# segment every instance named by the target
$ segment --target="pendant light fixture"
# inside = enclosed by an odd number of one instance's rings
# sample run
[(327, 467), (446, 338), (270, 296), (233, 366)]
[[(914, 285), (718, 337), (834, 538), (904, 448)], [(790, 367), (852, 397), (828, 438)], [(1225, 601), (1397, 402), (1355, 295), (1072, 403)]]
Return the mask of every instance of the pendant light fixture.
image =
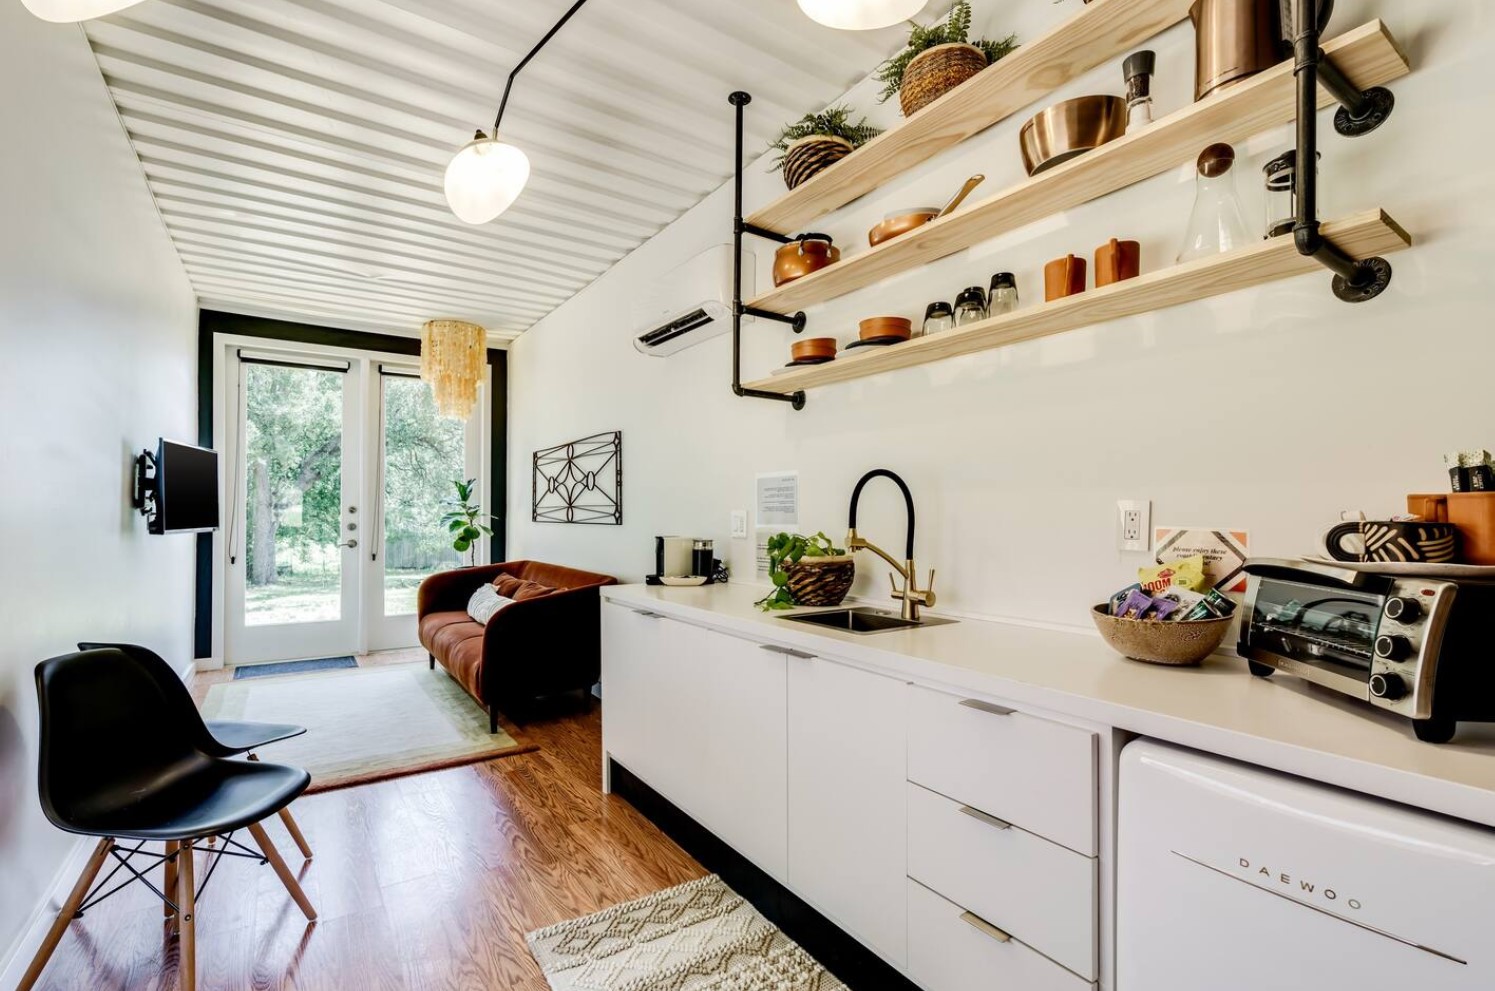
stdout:
[(888, 27), (910, 19), (925, 7), (927, 0), (798, 0), (801, 10), (814, 21), (832, 28), (844, 30), (870, 30)]
[(476, 402), (486, 363), (486, 331), (482, 326), (459, 320), (431, 320), (422, 327), (420, 363), (420, 378), (431, 387), (438, 414), (444, 417), (465, 420), (469, 417)]
[(143, 0), (22, 0), (24, 6), (34, 15), (41, 19), (56, 23), (67, 23), (78, 22), (108, 15), (132, 6)]
[(490, 137), (478, 129), (473, 140), (459, 151), (446, 169), (444, 185), (449, 206), (458, 218), (470, 224), (482, 224), (492, 221), (510, 207), (524, 189), (530, 174), (530, 164), (527, 155), (519, 147), (500, 140), (499, 129), (515, 78), (573, 15), (585, 4), (586, 0), (578, 0), (518, 64), (509, 75)]

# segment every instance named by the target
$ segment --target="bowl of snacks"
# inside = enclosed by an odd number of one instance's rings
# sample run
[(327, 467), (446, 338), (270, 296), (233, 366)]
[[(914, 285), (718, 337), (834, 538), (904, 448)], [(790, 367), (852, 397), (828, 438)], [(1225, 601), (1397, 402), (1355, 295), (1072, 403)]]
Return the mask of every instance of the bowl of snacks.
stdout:
[(1197, 666), (1218, 649), (1232, 625), (1235, 602), (1206, 584), (1203, 558), (1193, 558), (1139, 571), (1139, 582), (1127, 587), (1092, 609), (1092, 619), (1106, 643), (1123, 656), (1142, 662), (1170, 666)]

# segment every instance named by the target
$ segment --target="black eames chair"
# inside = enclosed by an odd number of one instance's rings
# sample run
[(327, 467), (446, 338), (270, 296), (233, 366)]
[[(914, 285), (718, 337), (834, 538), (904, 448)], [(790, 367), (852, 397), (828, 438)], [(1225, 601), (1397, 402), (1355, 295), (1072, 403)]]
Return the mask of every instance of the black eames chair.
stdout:
[[(211, 853), (204, 885), (224, 855), (247, 856), (270, 864), (308, 920), (316, 920), (316, 912), (260, 823), (284, 808), (307, 788), (311, 777), (299, 768), (223, 758), (180, 682), (170, 691), (150, 665), (119, 649), (98, 649), (51, 658), (35, 668), (40, 720), (38, 793), (44, 814), (59, 829), (100, 839), (16, 991), (30, 991), (71, 921), (89, 907), (136, 880), (148, 886), (175, 912), (180, 938), (180, 987), (195, 991), (195, 907), (200, 888), (195, 877), (194, 850), (199, 840), (222, 839), (222, 848)], [(147, 874), (157, 864), (165, 865), (166, 888), (156, 888)], [(258, 854), (232, 837), (245, 828), (260, 849)], [(92, 884), (110, 857), (119, 862), (96, 889)], [(141, 852), (150, 842), (165, 842), (165, 854)], [(116, 887), (103, 890), (121, 869), (130, 875)], [(143, 870), (130, 862), (138, 856), (147, 862)]]
[[(259, 761), (257, 751), (267, 745), (306, 734), (306, 727), (290, 724), (214, 720), (204, 723), (211, 744), (207, 751), (210, 756), (223, 757), (247, 756), (249, 760)], [(164, 692), (185, 696), (191, 704), (190, 694), (176, 673), (164, 659), (148, 648), (133, 644), (101, 642), (82, 642), (77, 645), (80, 651), (112, 648), (125, 652), (152, 671), (161, 683)], [(285, 807), (279, 814), (284, 826), (304, 857), (310, 860), (313, 852), (289, 809)]]

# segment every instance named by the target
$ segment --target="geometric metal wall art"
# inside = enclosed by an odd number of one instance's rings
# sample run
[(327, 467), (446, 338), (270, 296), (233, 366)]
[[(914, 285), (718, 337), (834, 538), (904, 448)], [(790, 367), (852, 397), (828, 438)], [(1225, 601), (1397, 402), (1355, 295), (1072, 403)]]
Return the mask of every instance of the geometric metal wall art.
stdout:
[(621, 430), (591, 436), (534, 453), (532, 479), (533, 521), (601, 525), (621, 525), (623, 480)]

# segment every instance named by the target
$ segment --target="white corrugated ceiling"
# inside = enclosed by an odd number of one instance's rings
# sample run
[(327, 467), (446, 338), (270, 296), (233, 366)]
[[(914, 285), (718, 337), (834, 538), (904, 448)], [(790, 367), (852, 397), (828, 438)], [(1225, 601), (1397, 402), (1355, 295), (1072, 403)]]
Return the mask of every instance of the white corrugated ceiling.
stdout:
[(504, 120), (504, 136), (529, 153), (533, 178), (515, 206), (492, 224), (472, 228), (450, 215), (441, 187), (445, 165), (477, 127), (490, 128), (507, 73), (570, 5), (570, 0), (151, 0), (88, 25), (85, 31), (203, 307), (411, 335), (433, 316), (479, 321), (500, 341), (520, 333), (710, 192), (731, 174), (732, 116), (725, 96), (738, 87), (754, 93), (748, 151), (763, 147), (778, 124), (834, 100), (898, 43), (898, 32), (838, 33), (811, 23), (792, 0), (591, 0), (519, 77)]

